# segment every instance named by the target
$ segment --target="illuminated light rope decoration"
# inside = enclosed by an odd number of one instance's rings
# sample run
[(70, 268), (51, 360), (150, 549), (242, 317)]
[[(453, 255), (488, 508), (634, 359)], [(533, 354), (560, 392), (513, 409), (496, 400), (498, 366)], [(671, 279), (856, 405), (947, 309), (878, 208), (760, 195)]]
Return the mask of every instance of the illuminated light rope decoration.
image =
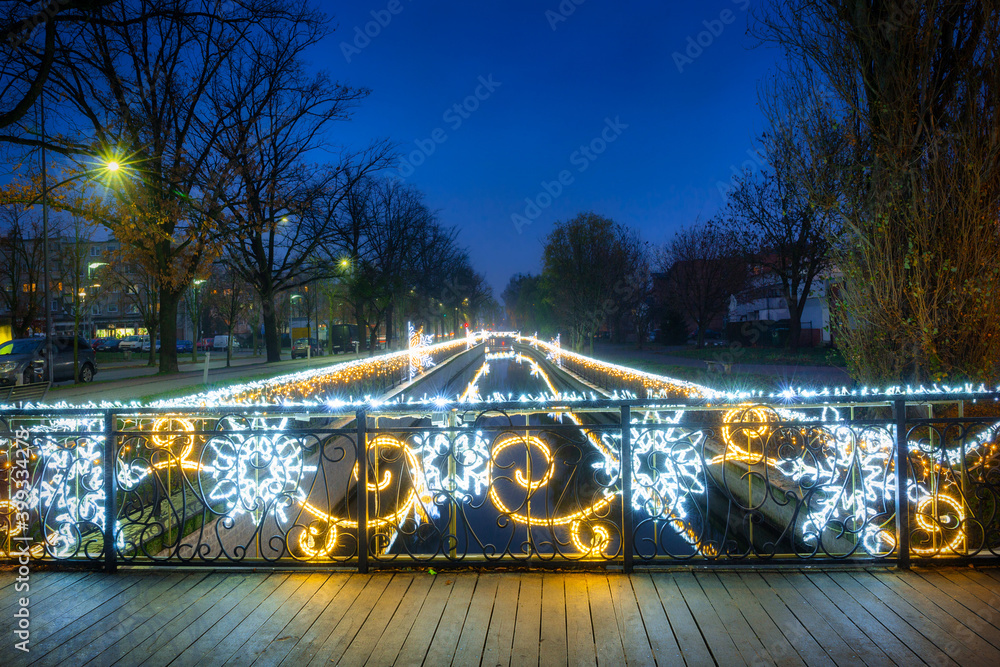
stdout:
[(665, 397), (679, 395), (686, 398), (721, 398), (724, 394), (705, 386), (685, 381), (658, 375), (598, 360), (564, 349), (558, 340), (552, 343), (542, 341), (536, 337), (532, 338), (518, 337), (519, 341), (544, 350), (549, 358), (554, 360), (562, 368), (564, 359), (568, 359), (588, 369), (605, 374), (617, 380), (640, 383), (648, 392), (650, 397)]
[[(892, 434), (884, 430), (867, 430), (862, 437), (847, 427), (834, 427), (831, 435), (810, 433), (800, 428), (798, 435), (808, 438), (817, 438), (829, 454), (824, 457), (810, 457), (811, 465), (802, 457), (776, 460), (767, 456), (765, 449), (769, 439), (775, 436), (779, 420), (784, 419), (783, 429), (796, 429), (788, 423), (806, 418), (791, 411), (749, 404), (725, 412), (722, 431), (726, 451), (707, 462), (712, 466), (737, 461), (750, 465), (765, 464), (796, 483), (804, 481), (811, 487), (822, 486), (838, 490), (843, 489), (852, 469), (862, 470), (861, 487), (852, 491), (814, 495), (814, 508), (803, 521), (803, 540), (814, 544), (818, 534), (833, 521), (854, 517), (865, 524), (861, 537), (863, 548), (871, 554), (886, 554), (895, 546), (895, 536), (871, 522), (880, 514), (875, 508), (879, 498), (895, 498), (894, 443)], [(965, 528), (966, 515), (962, 500), (939, 490), (932, 493), (921, 479), (908, 479), (908, 502), (915, 506), (917, 526), (929, 535), (940, 534), (943, 539), (945, 530), (952, 530), (955, 535), (938, 546), (922, 547), (910, 544), (912, 553), (919, 555), (932, 555), (945, 550), (958, 551), (966, 539)], [(911, 442), (911, 453), (927, 469), (929, 459)], [(941, 517), (940, 504), (954, 514), (944, 514), (944, 523), (930, 516), (935, 511)], [(746, 439), (746, 447), (735, 443), (736, 432)], [(937, 472), (924, 470), (923, 479)], [(749, 423), (751, 427), (737, 428), (740, 422)], [(834, 421), (839, 421), (839, 415), (833, 410)]]
[(467, 388), (459, 398), (459, 402), (479, 402), (481, 398), (479, 391), (478, 385), (481, 378), (489, 373), (490, 366), (488, 361), (482, 364), (470, 382)]
[[(653, 475), (641, 471), (640, 462), (655, 451), (672, 451), (691, 434), (685, 429), (645, 430), (632, 427), (633, 466), (640, 484), (634, 489), (633, 506), (639, 510), (649, 510), (654, 515), (661, 515), (689, 543), (698, 545), (700, 538), (686, 522), (690, 519), (683, 501), (693, 493), (704, 493), (705, 485), (701, 475), (701, 461), (694, 446), (670, 457), (670, 470)], [(510, 518), (520, 523), (549, 527), (570, 524), (570, 540), (580, 552), (589, 555), (602, 551), (611, 542), (607, 530), (599, 525), (589, 527), (594, 537), (588, 546), (580, 539), (581, 519), (594, 516), (608, 509), (610, 503), (621, 493), (620, 489), (606, 489), (604, 498), (575, 514), (562, 518), (528, 521), (526, 516), (512, 512)], [(585, 435), (604, 459), (600, 467), (612, 485), (620, 478), (620, 462), (616, 452), (608, 448), (601, 439), (591, 432), (585, 430)], [(497, 454), (514, 442), (530, 442), (541, 451), (551, 466), (555, 466), (547, 445), (540, 439), (532, 436), (528, 441), (515, 436), (495, 445), (492, 457), (486, 450), (486, 442), (478, 449), (479, 459), (491, 463)], [(562, 398), (552, 380), (539, 364), (529, 357), (517, 353), (516, 363), (528, 363), (531, 367), (531, 374), (543, 381), (554, 399)], [(501, 512), (509, 512), (494, 486), (487, 485), (493, 474), (487, 469), (482, 486), (488, 486), (491, 500)], [(523, 474), (519, 469), (515, 474), (515, 481), (530, 492), (549, 481), (552, 471), (551, 467), (545, 479), (529, 488)], [(572, 411), (551, 415), (560, 420), (564, 415), (583, 429), (583, 423)], [(649, 412), (645, 419), (660, 423), (660, 412)], [(684, 412), (678, 410), (670, 423), (677, 423)], [(700, 440), (702, 434), (696, 433), (694, 437)]]
[[(95, 436), (80, 438), (81, 445), (71, 457), (64, 454), (67, 450), (43, 439), (39, 452), (47, 461), (48, 478), (38, 482), (32, 492), (36, 506), (56, 507), (55, 519), (62, 522), (62, 526), (47, 535), (52, 553), (63, 556), (72, 552), (79, 540), (69, 527), (69, 523), (90, 523), (103, 530), (103, 488), (100, 460), (103, 444), (101, 419), (74, 419), (60, 420), (48, 429), (55, 431), (90, 430)], [(857, 466), (869, 472), (865, 477), (863, 487), (854, 492), (832, 497), (827, 505), (813, 508), (804, 523), (820, 532), (836, 517), (850, 512), (863, 518), (874, 514), (873, 504), (881, 498), (891, 498), (894, 490), (892, 467), (893, 437), (892, 430), (866, 432), (862, 440), (849, 426), (835, 426), (842, 418), (832, 409), (820, 420), (830, 424), (830, 436), (823, 444), (836, 452), (819, 465), (806, 465), (800, 458), (768, 463), (792, 480), (809, 479), (814, 484), (821, 482), (835, 483), (846, 462), (857, 456)], [(958, 550), (966, 538), (964, 524), (967, 519), (963, 501), (940, 490), (929, 490), (924, 480), (939, 469), (911, 442), (911, 451), (921, 459), (923, 478), (911, 479), (907, 495), (918, 511), (914, 523), (927, 533), (942, 534), (942, 547), (912, 547), (915, 554), (933, 554), (945, 549)], [(332, 374), (341, 377), (345, 371), (363, 376), (365, 369), (384, 368), (387, 359), (405, 369), (409, 350), (399, 353), (286, 376), (307, 385), (287, 395), (310, 396), (318, 379)], [(178, 407), (232, 404), (234, 397), (244, 401), (261, 395), (256, 387), (245, 385), (234, 390), (201, 394), (185, 399), (176, 399)], [(190, 440), (181, 437), (175, 456), (155, 462), (152, 467), (161, 470), (175, 464), (182, 469), (199, 470), (206, 474), (222, 474), (211, 466), (195, 467), (202, 465), (191, 460)], [(633, 448), (637, 452), (666, 450), (674, 443), (701, 436), (679, 428), (660, 443), (637, 436), (633, 425)], [(690, 479), (673, 492), (667, 492), (659, 499), (647, 498), (648, 510), (657, 511), (657, 504), (676, 507), (681, 490), (691, 488), (698, 492), (696, 466), (692, 465), (681, 477), (690, 473)], [(895, 540), (891, 534), (873, 525), (867, 527), (863, 536), (865, 549), (872, 553), (883, 553)], [(997, 425), (978, 436), (969, 454), (978, 456), (985, 462), (996, 456), (995, 438)], [(935, 387), (890, 391), (881, 395), (915, 395), (925, 391), (986, 391), (968, 386), (956, 388)], [(458, 483), (477, 493), (481, 493), (481, 475), (470, 469)], [(952, 448), (942, 450), (943, 461), (955, 466), (962, 462), (960, 451)], [(184, 423), (165, 421), (154, 427), (154, 431), (190, 430)], [(70, 484), (80, 479), (89, 490), (81, 499), (71, 498)], [(130, 479), (128, 469), (119, 474), (119, 482), (127, 489), (151, 471), (139, 472), (138, 479)], [(430, 468), (427, 477), (435, 476), (435, 483), (427, 488), (444, 488), (455, 480), (441, 485), (443, 472)], [(743, 456), (750, 460), (754, 455), (750, 447), (742, 448), (733, 445), (733, 459)], [(667, 380), (665, 386), (674, 386), (676, 381), (631, 370), (636, 377), (646, 376), (650, 381)], [(788, 421), (807, 420), (805, 416), (779, 409), (781, 418)], [(945, 509), (945, 522), (934, 516), (935, 502)], [(432, 347), (443, 351), (462, 341), (453, 341)], [(479, 438), (470, 434), (473, 449), (484, 447)], [(601, 536), (596, 535), (589, 548), (581, 540), (579, 549), (586, 552)], [(723, 421), (729, 424), (737, 423), (731, 410)], [(770, 418), (762, 420), (757, 416), (739, 421), (751, 422), (774, 421)], [(824, 391), (808, 394), (812, 396), (845, 395)], [(297, 464), (291, 458), (281, 465), (294, 469)], [(609, 469), (618, 470), (617, 461), (606, 460)], [(437, 436), (426, 434), (424, 443), (433, 443)], [(119, 404), (105, 403), (100, 407), (123, 407)], [(575, 354), (559, 349), (559, 357)], [(272, 429), (279, 432), (286, 426), (282, 423)], [(762, 426), (757, 428), (759, 438), (765, 435)], [(955, 530), (951, 537), (944, 536), (945, 530)], [(677, 420), (684, 411), (675, 410), (674, 415)], [(715, 397), (731, 398), (733, 396), (714, 393)], [(408, 462), (412, 470), (419, 471), (420, 467)], [(866, 395), (864, 390), (849, 395)], [(591, 360), (603, 367), (612, 366)], [(564, 404), (567, 397), (557, 397)], [(546, 345), (535, 341), (540, 348)], [(727, 446), (733, 442), (731, 434)], [(172, 405), (176, 402), (160, 402)]]
[[(27, 525), (16, 520), (19, 509), (14, 501), (0, 499), (0, 545), (6, 546), (12, 544), (26, 530)], [(39, 543), (35, 543), (27, 550), (31, 557), (38, 558), (44, 554), (45, 546)], [(12, 548), (8, 550), (0, 549), (0, 558), (15, 558), (24, 553)]]
[[(102, 460), (104, 438), (100, 435), (103, 418), (57, 418), (33, 428), (32, 441), (37, 449), (37, 458), (44, 462), (37, 467), (34, 483), (28, 491), (24, 504), (38, 513), (45, 542), (31, 546), (30, 553), (39, 558), (47, 552), (57, 558), (67, 558), (77, 554), (82, 546), (83, 532), (103, 535), (105, 524), (104, 502), (105, 494)], [(25, 529), (16, 525), (9, 536), (14, 537)], [(116, 542), (119, 548), (125, 546), (120, 534)], [(1, 500), (5, 507), (11, 507), (11, 500)], [(59, 443), (60, 433), (70, 440)], [(96, 540), (86, 543), (96, 546)]]
[[(415, 330), (412, 323), (408, 323), (409, 378), (411, 381), (424, 372), (424, 369), (433, 365), (433, 359), (425, 352), (433, 343), (433, 335), (423, 335), (423, 326), (419, 330)], [(458, 343), (463, 342), (457, 339), (452, 343)]]
[[(748, 448), (734, 444), (731, 425), (739, 421), (755, 423), (783, 421), (787, 422), (812, 421), (805, 415), (781, 408), (757, 407), (747, 417), (747, 404), (725, 413), (723, 430), (726, 452), (709, 460), (708, 464), (721, 464), (727, 460), (751, 464), (763, 462), (794, 482), (825, 483), (837, 488), (842, 473), (853, 465), (865, 470), (863, 489), (851, 494), (831, 494), (807, 515), (803, 523), (804, 540), (809, 544), (832, 521), (848, 515), (864, 521), (863, 546), (868, 553), (886, 553), (895, 543), (895, 537), (870, 521), (879, 514), (873, 505), (881, 498), (892, 499), (895, 487), (892, 474), (894, 442), (886, 431), (870, 431), (858, 444), (858, 462), (853, 464), (850, 447), (852, 431), (847, 428), (834, 428), (835, 438), (825, 437), (825, 443), (836, 448), (826, 459), (827, 465), (810, 465), (802, 458), (774, 460), (765, 457), (762, 443), (758, 454), (751, 450), (753, 440), (763, 443), (774, 429), (762, 424), (749, 432)], [(919, 555), (932, 555), (944, 549), (956, 550), (965, 540), (965, 514), (962, 500), (939, 490), (931, 492), (921, 480), (909, 479), (908, 495), (918, 514), (917, 525), (929, 534), (943, 534), (945, 529), (954, 530), (956, 534), (942, 546), (922, 547), (911, 545), (912, 552)], [(954, 386), (934, 384), (930, 387), (888, 387), (884, 389), (866, 388), (858, 390), (835, 389), (787, 391), (768, 395), (772, 398), (786, 399), (837, 396), (916, 396), (927, 393), (985, 393), (989, 391), (983, 384)], [(549, 357), (557, 359), (568, 356), (585, 365), (623, 379), (640, 380), (647, 389), (659, 389), (662, 396), (676, 389), (679, 381), (629, 369), (561, 350), (558, 345), (530, 338), (526, 340), (532, 345), (549, 351)], [(699, 390), (705, 392), (705, 397), (732, 400), (746, 399), (749, 393), (722, 393), (696, 385), (688, 385), (694, 397)], [(926, 510), (935, 506), (935, 499), (946, 508), (951, 508), (955, 515), (944, 515), (944, 522), (931, 517)], [(923, 464), (925, 480), (931, 467), (927, 456), (911, 440), (909, 451)], [(991, 455), (996, 455), (997, 445), (988, 442), (1000, 425), (995, 425), (974, 444), (980, 448), (989, 445)], [(824, 407), (822, 423), (842, 421), (836, 409)], [(958, 465), (962, 453), (954, 447), (945, 454), (950, 465)], [(800, 435), (807, 436), (806, 430), (801, 430)]]
[[(422, 466), (412, 448), (390, 436), (380, 435), (368, 443), (368, 451), (378, 459), (380, 449), (398, 449), (406, 462), (409, 479), (412, 485), (404, 500), (396, 510), (388, 515), (368, 517), (368, 529), (395, 529), (405, 520), (412, 519), (419, 525), (421, 521), (428, 521), (430, 516), (436, 517), (438, 513), (433, 504), (433, 494), (424, 479)], [(299, 534), (299, 546), (308, 559), (324, 558), (335, 548), (338, 534), (341, 529), (358, 529), (358, 521), (335, 517), (305, 500), (302, 504), (303, 509), (325, 525), (326, 538), (321, 546), (316, 539), (323, 531), (314, 522)], [(389, 487), (392, 481), (392, 471), (383, 470), (382, 479), (366, 483), (367, 491), (376, 493)], [(353, 470), (353, 480), (358, 480), (358, 467), (356, 463)], [(392, 543), (391, 539), (383, 548), (388, 549)]]

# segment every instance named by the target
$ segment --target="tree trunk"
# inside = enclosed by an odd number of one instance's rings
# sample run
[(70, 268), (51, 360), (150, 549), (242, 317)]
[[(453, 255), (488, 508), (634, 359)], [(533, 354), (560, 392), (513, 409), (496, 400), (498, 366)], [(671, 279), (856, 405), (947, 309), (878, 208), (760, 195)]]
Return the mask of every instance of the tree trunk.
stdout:
[(394, 311), (394, 305), (390, 305), (387, 310), (386, 315), (386, 350), (392, 349), (392, 345), (394, 337), (393, 332), (394, 319), (393, 315)]
[(235, 318), (230, 316), (230, 321), (227, 330), (227, 339), (226, 366), (227, 368), (231, 367), (232, 350), (234, 346), (233, 333)]
[[(182, 296), (182, 292), (174, 292), (160, 288), (160, 308), (158, 325), (161, 343), (160, 362), (159, 368), (161, 373), (175, 373), (179, 372), (176, 345), (177, 334), (176, 336), (178, 306)], [(150, 332), (150, 341), (151, 355), (155, 355), (156, 343), (155, 332)]]
[(790, 314), (788, 340), (786, 342), (786, 348), (797, 348), (800, 346), (801, 332), (801, 312), (795, 313), (790, 310)]
[[(368, 338), (368, 329), (366, 320), (363, 316), (362, 309), (355, 305), (355, 318), (359, 339), (359, 346)], [(359, 353), (363, 350), (359, 349)]]
[(278, 330), (277, 313), (274, 306), (274, 301), (273, 294), (265, 294), (261, 293), (261, 301), (263, 316), (265, 345), (267, 354), (267, 363), (277, 362), (281, 361), (281, 343)]

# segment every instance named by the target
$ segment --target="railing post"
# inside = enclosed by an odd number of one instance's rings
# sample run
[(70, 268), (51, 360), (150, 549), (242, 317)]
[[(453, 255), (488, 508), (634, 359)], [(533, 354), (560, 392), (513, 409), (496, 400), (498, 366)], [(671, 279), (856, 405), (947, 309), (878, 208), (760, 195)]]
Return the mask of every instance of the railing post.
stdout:
[(104, 542), (104, 570), (109, 573), (115, 573), (117, 569), (117, 557), (115, 533), (115, 528), (117, 516), (117, 482), (115, 468), (116, 455), (115, 446), (115, 413), (109, 409), (104, 416), (104, 443), (103, 470), (105, 491)]
[(895, 399), (894, 408), (896, 427), (896, 441), (894, 462), (896, 473), (896, 520), (897, 564), (900, 569), (908, 569), (910, 564), (910, 522), (908, 496), (908, 470), (909, 464), (906, 419), (906, 404), (905, 399)]
[(631, 423), (630, 406), (626, 404), (621, 406), (621, 464), (622, 486), (622, 533), (623, 569), (626, 574), (631, 573), (633, 568), (633, 520), (632, 497), (632, 480)]
[(368, 550), (367, 527), (368, 512), (367, 493), (368, 462), (367, 457), (367, 416), (365, 410), (361, 409), (356, 411), (357, 433), (357, 451), (356, 458), (358, 466), (357, 497), (358, 537), (358, 572), (365, 575), (368, 571)]

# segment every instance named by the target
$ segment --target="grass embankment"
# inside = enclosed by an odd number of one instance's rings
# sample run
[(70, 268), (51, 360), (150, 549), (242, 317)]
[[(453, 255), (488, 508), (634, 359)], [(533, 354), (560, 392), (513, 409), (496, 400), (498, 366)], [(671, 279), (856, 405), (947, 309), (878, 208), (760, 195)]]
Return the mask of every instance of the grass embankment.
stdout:
[(832, 366), (842, 368), (846, 367), (846, 361), (838, 349), (823, 347), (790, 349), (786, 348), (758, 348), (726, 345), (699, 349), (694, 348), (668, 351), (663, 353), (672, 356), (706, 360), (715, 360), (721, 358), (732, 363), (745, 364), (808, 366)]
[(699, 368), (661, 363), (644, 359), (631, 359), (615, 358), (614, 363), (647, 372), (671, 378), (696, 383), (720, 391), (740, 392), (757, 390), (766, 392), (779, 391), (785, 388), (780, 385), (778, 379), (772, 376), (735, 372), (728, 374), (709, 372)]

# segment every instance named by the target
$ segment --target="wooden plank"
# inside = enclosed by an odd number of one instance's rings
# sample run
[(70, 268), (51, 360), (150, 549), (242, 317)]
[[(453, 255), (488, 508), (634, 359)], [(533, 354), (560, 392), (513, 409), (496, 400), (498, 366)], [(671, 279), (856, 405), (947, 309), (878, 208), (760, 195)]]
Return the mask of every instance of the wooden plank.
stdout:
[[(297, 615), (329, 578), (328, 574), (319, 572), (306, 575), (300, 586), (272, 614), (227, 660), (226, 664), (245, 666), (253, 663), (282, 631), (289, 622)], [(223, 657), (221, 652), (213, 650), (213, 655), (222, 661)]]
[(306, 633), (332, 601), (343, 586), (350, 579), (351, 575), (344, 573), (335, 573), (329, 575), (318, 590), (309, 598), (296, 614), (277, 635), (271, 641), (253, 663), (255, 665), (277, 665)]
[(590, 605), (596, 654), (598, 664), (620, 665), (625, 663), (625, 658), (622, 640), (617, 622), (612, 622), (615, 618), (615, 611), (606, 575), (600, 574), (587, 574), (586, 579)]
[[(285, 653), (279, 664), (297, 666), (308, 663), (332, 633), (352, 604), (373, 581), (368, 575), (353, 574), (344, 582), (331, 601), (324, 609), (295, 645)], [(383, 589), (387, 581), (383, 578), (374, 583), (381, 584)], [(372, 586), (368, 593), (377, 596), (376, 587)]]
[[(673, 605), (664, 598), (664, 590), (669, 590), (671, 584), (676, 586), (683, 603), (689, 610), (707, 644), (714, 660), (721, 665), (745, 665), (746, 663), (724, 624), (693, 574), (682, 574), (668, 580), (654, 579), (668, 616), (672, 620)], [(682, 649), (686, 646), (681, 642)]]
[(468, 611), (456, 651), (453, 664), (460, 665), (480, 664), (489, 624), (498, 587), (502, 579), (502, 575), (494, 574), (480, 574)]
[[(413, 574), (395, 574), (366, 620), (360, 626), (354, 637), (345, 647), (342, 655), (334, 654), (330, 661), (346, 665), (361, 665), (365, 663), (378, 646), (379, 640), (386, 629), (391, 627), (389, 623), (400, 605), (407, 591), (415, 579)], [(419, 577), (426, 578), (426, 574)]]
[[(255, 590), (221, 616), (215, 616), (215, 622), (209, 627), (205, 627), (201, 636), (177, 655), (170, 663), (174, 667), (192, 667), (200, 663), (207, 655), (214, 654), (215, 650), (233, 652), (236, 648), (232, 644), (235, 638), (241, 645), (247, 635), (263, 621), (259, 618), (260, 608), (270, 609), (274, 597), (284, 600), (289, 593), (289, 586), (293, 591), (302, 581), (290, 581), (290, 574), (274, 573), (267, 576)], [(245, 620), (247, 623), (243, 630), (240, 629)]]
[[(939, 574), (933, 573), (912, 573), (898, 577), (898, 583), (917, 591), (963, 625), (974, 631), (994, 648), (1000, 647), (1000, 628), (990, 622), (990, 618), (1000, 616), (1000, 609), (985, 603), (966, 593), (960, 586), (950, 583)], [(893, 588), (899, 593), (905, 596), (907, 589)], [(999, 603), (1000, 596), (996, 596)], [(1000, 622), (996, 617), (994, 621)]]
[[(453, 585), (445, 580), (445, 585), (452, 589), (444, 607), (424, 660), (427, 665), (450, 665), (455, 655), (463, 627), (476, 586), (477, 578), (475, 574), (455, 574)], [(423, 606), (417, 613), (418, 620), (422, 615)], [(409, 634), (413, 634), (412, 627)]]
[(97, 655), (92, 662), (101, 665), (107, 665), (119, 660), (127, 664), (137, 664), (169, 642), (179, 634), (186, 630), (212, 606), (241, 585), (248, 586), (244, 576), (222, 573), (216, 573), (210, 575), (195, 592), (196, 596), (190, 600), (185, 599), (183, 604), (177, 604), (169, 608), (169, 613), (162, 613), (155, 616), (147, 623), (152, 631), (147, 637), (127, 635)]
[(148, 637), (189, 603), (185, 601), (198, 597), (196, 590), (210, 589), (214, 585), (207, 582), (210, 575), (203, 573), (193, 573), (185, 576), (183, 580), (164, 594), (157, 597), (145, 605), (135, 605), (126, 618), (113, 625), (105, 625), (99, 633), (87, 632), (83, 637), (87, 642), (73, 649), (72, 658), (65, 659), (76, 664), (82, 664), (106, 652), (110, 655), (114, 655), (114, 647), (123, 645), (126, 640), (134, 645)]
[[(654, 574), (647, 579), (652, 589), (648, 594), (655, 595), (655, 600), (650, 600), (648, 611), (641, 607), (648, 629), (651, 618), (655, 618), (658, 613), (657, 606), (661, 609), (673, 634), (673, 639), (684, 661), (689, 665), (715, 665), (712, 655), (684, 599), (674, 581), (674, 575), (662, 574)], [(633, 586), (641, 603), (647, 598), (647, 590), (646, 577), (633, 575)], [(667, 633), (656, 633), (663, 637), (662, 641), (667, 642)], [(665, 650), (669, 653), (673, 651), (672, 647), (668, 644)]]
[[(58, 592), (69, 586), (80, 588), (84, 582), (92, 573), (66, 572), (32, 572), (28, 577), (27, 581), (18, 582), (16, 573), (10, 572), (10, 585), (0, 597), (0, 618), (5, 616), (19, 606), (18, 600), (22, 597), (29, 597), (32, 608), (53, 594)], [(16, 590), (19, 586), (23, 590)]]
[[(641, 623), (645, 629), (654, 659), (657, 664), (679, 664), (683, 663), (683, 657), (654, 585), (647, 574), (630, 575), (630, 584), (632, 588), (641, 618)], [(706, 647), (704, 656), (710, 660)], [(699, 664), (708, 664), (703, 662)]]
[(428, 593), (435, 578), (431, 576), (422, 575), (413, 578), (408, 589), (399, 604), (366, 662), (373, 665), (390, 665), (395, 663), (398, 655)]
[[(746, 586), (739, 574), (733, 573), (719, 573), (718, 577), (774, 662), (780, 666), (804, 667), (803, 657), (808, 656), (810, 664), (825, 665), (834, 665), (832, 661), (815, 641), (794, 618), (780, 601), (774, 597), (771, 611), (783, 618), (794, 622), (793, 626), (779, 628), (778, 620)], [(793, 642), (805, 648), (806, 652), (800, 655)]]
[(452, 579), (437, 575), (434, 579), (431, 588), (424, 601), (400, 651), (397, 664), (402, 665), (420, 665), (427, 653), (438, 628), (446, 605), (453, 591)]
[(747, 574), (744, 578), (751, 590), (756, 592), (766, 587), (781, 600), (794, 616), (838, 665), (865, 663), (874, 666), (888, 664), (889, 658), (879, 650), (872, 641), (855, 626), (824, 596), (809, 585), (815, 593), (811, 595), (809, 590), (799, 590), (791, 586), (778, 571), (765, 574)]
[(535, 573), (526, 573), (521, 576), (520, 586), (517, 603), (516, 618), (511, 656), (511, 665), (539, 665), (539, 655), (541, 639), (542, 581), (542, 575)]
[[(982, 576), (971, 570), (949, 570), (941, 573), (947, 580), (960, 586), (963, 592), (963, 598), (975, 598), (993, 609), (1000, 609), (1000, 586), (995, 586), (989, 581), (985, 581)], [(999, 627), (999, 623), (993, 623)]]
[(828, 573), (809, 572), (805, 576), (847, 615), (895, 662), (900, 665), (916, 664), (927, 658), (938, 659), (947, 664), (953, 663), (929, 642), (873, 596), (864, 592), (853, 579), (838, 577), (839, 581), (831, 578)]
[(568, 665), (567, 640), (567, 623), (564, 578), (561, 574), (545, 573), (542, 577), (542, 602), (540, 628), (539, 663), (543, 665)]
[[(1000, 652), (965, 624), (946, 612), (933, 600), (928, 598), (913, 588), (904, 584), (902, 580), (906, 575), (902, 573), (888, 573), (877, 575), (870, 573), (858, 573), (853, 576), (860, 584), (869, 590), (946, 654), (964, 664), (971, 660), (984, 660), (1000, 665)], [(971, 620), (974, 616), (966, 611), (966, 616)], [(946, 596), (937, 595), (941, 600)]]
[(110, 585), (96, 589), (91, 587), (88, 594), (62, 600), (56, 609), (50, 606), (43, 609), (31, 609), (32, 615), (36, 620), (32, 625), (31, 643), (41, 642), (49, 636), (61, 631), (68, 626), (74, 626), (79, 622), (85, 623), (84, 627), (89, 627), (96, 619), (90, 618), (95, 609), (103, 608), (109, 612), (122, 606), (139, 589), (131, 590), (141, 581), (150, 581), (150, 578), (140, 575), (106, 577), (115, 581)]
[(520, 581), (520, 575), (505, 574), (503, 582), (498, 588), (495, 598), (481, 660), (483, 665), (503, 665), (510, 664), (518, 600)]
[(643, 621), (629, 575), (609, 574), (607, 580), (610, 590), (619, 632), (624, 650), (626, 662), (630, 665), (656, 665), (653, 650)]
[(32, 612), (39, 620), (38, 626), (33, 627), (32, 637), (47, 624), (55, 623), (57, 629), (62, 627), (59, 622), (61, 618), (73, 618), (70, 612), (78, 605), (88, 600), (98, 597), (103, 597), (103, 591), (108, 590), (119, 592), (132, 585), (136, 582), (134, 575), (109, 576), (102, 573), (89, 577), (78, 587), (68, 585), (40, 602), (32, 605)]
[(995, 582), (991, 585), (995, 587), (1000, 583), (1000, 569), (993, 567), (980, 567), (973, 570), (977, 573), (981, 575), (985, 578), (991, 578)]
[[(221, 663), (227, 660), (252, 638), (260, 632), (262, 627), (272, 615), (280, 611), (308, 580), (311, 575), (307, 573), (295, 573), (289, 575), (272, 591), (263, 598), (257, 597), (252, 602), (248, 601), (246, 606), (251, 608), (248, 614), (218, 639), (217, 643), (205, 650), (205, 655), (211, 655), (213, 660)], [(237, 613), (236, 608), (230, 614)], [(205, 646), (209, 643), (206, 637)]]
[(565, 576), (564, 583), (564, 590), (566, 605), (567, 638), (568, 646), (568, 657), (570, 665), (597, 665), (595, 641), (586, 580), (582, 574), (570, 574)]
[[(835, 606), (840, 615), (832, 614), (825, 617), (832, 623), (847, 619), (852, 623), (850, 632), (840, 634), (848, 643), (854, 635), (858, 640), (863, 635), (871, 639), (875, 646), (893, 662), (899, 665), (919, 664), (920, 660), (907, 644), (902, 641), (891, 628), (891, 618), (887, 617), (880, 619), (874, 615), (882, 612), (877, 608), (870, 610), (852, 595), (848, 593), (822, 573), (812, 572), (807, 573), (783, 575), (795, 589), (813, 592)], [(885, 620), (885, 625), (879, 620)]]
[[(81, 618), (37, 642), (32, 641), (32, 658), (34, 663), (39, 665), (62, 664), (66, 661), (81, 661), (115, 641), (124, 634), (133, 630), (145, 620), (144, 612), (148, 613), (152, 606), (166, 598), (171, 598), (170, 591), (190, 576), (178, 573), (165, 576), (149, 576), (146, 581), (125, 593), (103, 603)], [(189, 586), (204, 578), (204, 574), (196, 576)]]
[(734, 601), (714, 573), (704, 573), (692, 576), (701, 588), (736, 647), (744, 661), (748, 664), (770, 664), (772, 660), (753, 629), (739, 611)]
[(189, 622), (179, 629), (171, 628), (171, 637), (165, 641), (157, 640), (154, 644), (155, 648), (145, 646), (139, 647), (146, 651), (145, 655), (137, 654), (131, 657), (128, 664), (135, 665), (137, 658), (142, 660), (141, 664), (149, 666), (164, 666), (182, 654), (225, 619), (223, 627), (231, 627), (238, 618), (238, 613), (227, 618), (231, 611), (243, 605), (243, 609), (247, 608), (246, 601), (256, 599), (266, 595), (277, 586), (285, 578), (262, 574), (250, 574), (235, 588), (229, 591), (206, 607), (198, 606), (196, 618), (185, 617)]
[(369, 617), (379, 600), (393, 580), (394, 575), (387, 573), (378, 573), (368, 576), (369, 581), (363, 592), (353, 601), (329, 636), (319, 648), (308, 664), (313, 665), (327, 665), (331, 662), (337, 664), (359, 630)]

